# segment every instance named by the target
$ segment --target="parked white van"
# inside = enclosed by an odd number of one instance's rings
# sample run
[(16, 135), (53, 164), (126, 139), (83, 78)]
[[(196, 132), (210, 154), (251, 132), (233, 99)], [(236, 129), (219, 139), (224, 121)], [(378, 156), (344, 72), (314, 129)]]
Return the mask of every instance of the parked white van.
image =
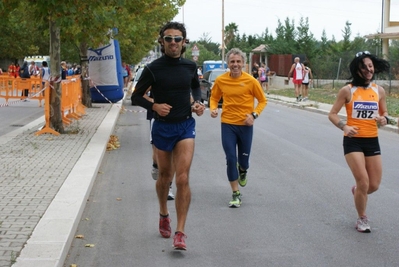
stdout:
[(40, 68), (41, 66), (42, 68), (42, 62), (45, 60), (50, 68), (50, 56), (44, 56), (38, 55), (36, 56), (26, 56), (24, 59), (24, 61), (28, 62), (28, 64), (33, 61), (36, 63), (34, 64)]

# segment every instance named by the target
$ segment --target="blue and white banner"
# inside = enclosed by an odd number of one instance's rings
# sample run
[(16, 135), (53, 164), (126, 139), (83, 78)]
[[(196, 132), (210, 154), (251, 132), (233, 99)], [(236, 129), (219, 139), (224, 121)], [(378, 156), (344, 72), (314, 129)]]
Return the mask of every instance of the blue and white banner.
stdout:
[[(89, 73), (90, 78), (95, 86), (108, 98), (113, 102), (118, 101), (123, 98), (123, 84), (122, 65), (119, 44), (116, 39), (111, 39), (108, 45), (95, 49), (88, 49)], [(92, 98), (92, 102), (108, 102), (103, 99), (104, 97), (99, 94), (95, 88), (91, 88)]]
[(97, 49), (88, 49), (89, 71), (89, 75), (91, 79), (95, 85), (118, 85), (117, 72), (117, 62), (115, 54), (115, 45), (112, 39), (108, 45)]

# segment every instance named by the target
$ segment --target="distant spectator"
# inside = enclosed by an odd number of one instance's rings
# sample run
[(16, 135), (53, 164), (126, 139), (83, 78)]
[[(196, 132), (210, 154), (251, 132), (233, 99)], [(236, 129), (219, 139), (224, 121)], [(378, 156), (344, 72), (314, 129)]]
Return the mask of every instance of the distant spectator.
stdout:
[(39, 76), (40, 72), (39, 68), (36, 65), (34, 61), (31, 61), (31, 63), (29, 67), (29, 73), (31, 77), (34, 76), (34, 77)]
[[(42, 64), (42, 68), (40, 70), (40, 76), (42, 79), (42, 88), (40, 89), (44, 89), (45, 87), (46, 82), (49, 81), (50, 75), (50, 70), (46, 61), (43, 61)], [(44, 97), (44, 90), (42, 93)]]
[(14, 74), (15, 78), (19, 77), (20, 73), (20, 68), (21, 68), (19, 64), (17, 63), (15, 64), (15, 68), (16, 72), (15, 70), (15, 76)]
[(198, 78), (201, 79), (203, 78), (202, 68), (200, 65), (197, 70)]
[(28, 68), (28, 63), (25, 61), (20, 69), (20, 77), (23, 78), (30, 78), (29, 67)]
[(75, 75), (80, 75), (81, 73), (81, 66), (79, 65), (77, 65), (74, 72)]
[(270, 75), (270, 71), (269, 67), (267, 67), (265, 63), (261, 63), (261, 67), (260, 67), (258, 72), (259, 78), (259, 80), (261, 84), (263, 90), (268, 94), (269, 94), (268, 76)]
[(303, 64), (305, 68), (304, 69), (304, 78), (302, 82), (302, 86), (303, 100), (304, 101), (308, 100), (308, 92), (309, 84), (312, 83), (313, 76), (312, 73), (311, 69), (308, 66), (308, 62), (305, 61)]
[(259, 67), (260, 66), (256, 63), (254, 63), (253, 66), (252, 70), (252, 74), (255, 79), (258, 79), (259, 75), (258, 73)]
[(1, 68), (0, 69), (0, 75), (4, 73), (3, 72)]
[(74, 66), (72, 65), (71, 64), (68, 68), (67, 76), (68, 75), (69, 76), (73, 76), (74, 74)]
[(293, 81), (295, 89), (295, 93), (297, 102), (301, 101), (302, 99), (301, 91), (301, 87), (304, 76), (304, 66), (301, 62), (300, 64), (300, 59), (299, 57), (295, 57), (294, 61), (288, 74), (288, 81), (290, 80), (291, 76), (292, 73), (293, 75)]
[(122, 64), (122, 71), (124, 83), (124, 88), (127, 88), (128, 86), (130, 74), (130, 68), (124, 61)]
[[(23, 65), (20, 70), (20, 76), (22, 79), (26, 79), (30, 78), (30, 74), (28, 64), (29, 63), (25, 61), (23, 64)], [(24, 89), (22, 93), (21, 91), (21, 97), (25, 96), (25, 100), (23, 101), (27, 101), (26, 97), (27, 98), (29, 94), (29, 89)], [(22, 97), (21, 99), (23, 99)]]
[(16, 77), (16, 73), (14, 72), (16, 72), (16, 68), (14, 63), (12, 62), (8, 68), (8, 72), (9, 76), (14, 77)]
[(77, 63), (73, 63), (72, 68), (73, 74), (71, 75), (75, 75), (75, 74), (77, 67)]
[(68, 71), (66, 62), (64, 61), (62, 61), (61, 64), (61, 76), (62, 80), (66, 80), (67, 79), (67, 75)]

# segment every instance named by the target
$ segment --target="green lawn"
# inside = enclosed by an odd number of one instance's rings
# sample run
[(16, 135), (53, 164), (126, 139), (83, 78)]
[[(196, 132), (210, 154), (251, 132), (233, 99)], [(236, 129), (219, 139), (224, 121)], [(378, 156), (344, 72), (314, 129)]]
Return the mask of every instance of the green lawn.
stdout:
[[(323, 88), (310, 88), (309, 91), (309, 99), (313, 101), (330, 104), (333, 104), (339, 89)], [(396, 91), (396, 93), (387, 94), (387, 98), (388, 114), (394, 117), (399, 117), (399, 95)], [(294, 89), (273, 89), (271, 88), (269, 93), (273, 94), (296, 98), (295, 95)]]

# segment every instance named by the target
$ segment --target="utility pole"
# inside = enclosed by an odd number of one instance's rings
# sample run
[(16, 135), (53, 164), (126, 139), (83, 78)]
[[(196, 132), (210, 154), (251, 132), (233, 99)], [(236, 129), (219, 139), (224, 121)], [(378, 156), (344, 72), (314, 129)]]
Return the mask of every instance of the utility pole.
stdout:
[[(381, 15), (381, 34), (385, 33), (384, 32), (384, 1), (386, 0), (382, 0), (382, 6), (381, 10), (382, 8)], [(380, 47), (381, 45), (380, 51), (381, 56), (380, 54), (380, 56), (384, 58), (383, 51), (383, 40), (384, 39), (380, 38)]]
[(225, 40), (224, 31), (224, 0), (222, 0), (222, 68), (223, 70), (225, 68), (224, 63), (225, 51), (225, 47), (224, 38)]

